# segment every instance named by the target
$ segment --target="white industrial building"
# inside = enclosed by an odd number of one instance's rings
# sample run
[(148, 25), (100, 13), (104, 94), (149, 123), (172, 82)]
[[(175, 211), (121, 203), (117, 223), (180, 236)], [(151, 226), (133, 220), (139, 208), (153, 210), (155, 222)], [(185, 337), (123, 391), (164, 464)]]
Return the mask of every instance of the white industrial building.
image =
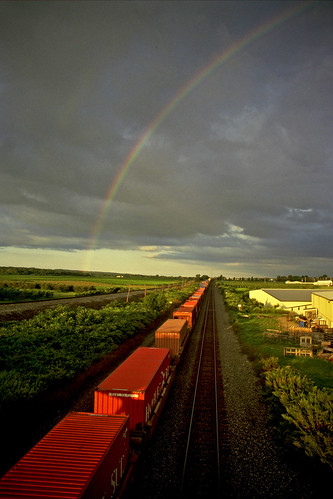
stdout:
[(249, 293), (249, 297), (267, 306), (276, 307), (292, 311), (300, 315), (307, 315), (307, 312), (310, 312), (316, 317), (320, 319), (322, 323), (326, 324), (328, 328), (333, 328), (333, 290), (294, 289), (284, 289), (264, 288), (266, 289), (250, 290)]
[(317, 311), (317, 317), (326, 322), (326, 324), (329, 328), (333, 328), (333, 290), (322, 290), (318, 291), (312, 291), (312, 305)]
[(277, 307), (294, 311), (300, 314), (302, 312), (307, 308), (311, 308), (312, 302), (312, 290), (308, 289), (288, 289), (266, 288), (265, 289), (251, 290), (249, 292), (249, 297), (267, 306)]

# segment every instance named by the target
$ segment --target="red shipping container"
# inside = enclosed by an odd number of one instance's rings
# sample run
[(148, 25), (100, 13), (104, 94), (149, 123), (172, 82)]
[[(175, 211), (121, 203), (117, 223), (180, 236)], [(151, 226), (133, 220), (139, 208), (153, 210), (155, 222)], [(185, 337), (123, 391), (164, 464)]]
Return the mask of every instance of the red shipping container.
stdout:
[(192, 300), (197, 300), (200, 305), (203, 299), (204, 293), (200, 293), (196, 292), (189, 298)]
[(199, 314), (200, 306), (200, 300), (190, 298), (182, 304), (181, 307), (186, 307), (192, 310), (192, 321), (195, 322)]
[(155, 332), (155, 347), (160, 348), (170, 348), (171, 357), (173, 358), (180, 353), (181, 347), (186, 337), (187, 333), (187, 321), (184, 319), (168, 319), (165, 323), (160, 326)]
[(193, 298), (189, 298), (189, 299), (185, 301), (182, 305), (182, 306), (187, 307), (185, 306), (190, 307), (196, 307), (198, 303), (198, 300)]
[(97, 387), (95, 391), (94, 408), (94, 413), (113, 414), (126, 414), (130, 416), (130, 430), (134, 430), (143, 426), (149, 419), (157, 403), (170, 372), (170, 350), (167, 348), (160, 348), (140, 347), (131, 355)]
[(191, 307), (186, 307), (182, 306), (177, 309), (177, 310), (173, 312), (173, 318), (176, 319), (183, 319), (187, 320), (188, 326), (190, 329), (194, 323), (195, 315), (195, 306)]
[(195, 299), (192, 298), (192, 297), (187, 300), (180, 306), (185, 307), (191, 307), (196, 309), (198, 308), (199, 300)]
[(0, 497), (46, 498), (66, 498), (70, 499), (85, 498), (93, 499), (102, 498), (109, 499), (115, 496), (116, 489), (125, 470), (129, 453), (129, 418), (125, 416), (101, 415), (73, 412), (66, 416), (0, 479)]

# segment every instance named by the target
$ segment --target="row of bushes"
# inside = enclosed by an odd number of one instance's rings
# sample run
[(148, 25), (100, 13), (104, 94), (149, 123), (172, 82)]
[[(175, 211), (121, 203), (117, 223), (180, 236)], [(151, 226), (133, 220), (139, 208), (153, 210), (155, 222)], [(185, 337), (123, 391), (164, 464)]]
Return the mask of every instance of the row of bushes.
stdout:
[(62, 292), (89, 293), (114, 293), (118, 292), (122, 288), (114, 286), (103, 288), (97, 288), (93, 285), (75, 284), (69, 284), (61, 282), (39, 282), (25, 281), (27, 282), (19, 281), (11, 281), (9, 282), (3, 282), (0, 289), (7, 289), (5, 288), (24, 290), (28, 289), (35, 290), (58, 291)]
[(227, 306), (229, 310), (243, 313), (259, 313), (280, 314), (283, 312), (278, 307), (267, 306), (254, 300), (249, 298), (249, 291), (235, 286), (231, 286), (223, 284), (218, 282), (217, 286), (222, 295)]
[[(114, 294), (119, 292), (123, 290), (123, 288), (119, 287), (97, 288), (94, 286), (72, 286), (73, 290), (74, 291), (76, 296), (90, 296), (95, 295), (110, 294)], [(66, 290), (70, 292), (70, 289)]]
[(299, 372), (289, 366), (279, 367), (277, 358), (272, 357), (262, 361), (262, 366), (267, 398), (269, 399), (274, 420), (278, 423), (278, 427), (283, 438), (297, 447), (303, 449), (308, 456), (319, 458), (324, 463), (333, 468), (333, 391), (326, 388), (320, 389), (310, 380), (305, 376), (301, 376)]
[(40, 290), (36, 289), (19, 289), (12, 287), (6, 286), (2, 286), (0, 289), (0, 301), (6, 301), (29, 300), (36, 300), (48, 298), (52, 298), (53, 293), (49, 291)]

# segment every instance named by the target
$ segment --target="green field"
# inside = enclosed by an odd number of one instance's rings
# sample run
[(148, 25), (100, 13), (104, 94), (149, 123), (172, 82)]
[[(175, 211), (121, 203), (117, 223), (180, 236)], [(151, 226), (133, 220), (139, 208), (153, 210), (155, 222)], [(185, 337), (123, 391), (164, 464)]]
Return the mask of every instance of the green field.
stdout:
[(108, 276), (95, 274), (91, 275), (68, 275), (64, 274), (54, 275), (50, 275), (36, 274), (32, 273), (27, 275), (17, 274), (0, 274), (0, 285), (4, 282), (40, 283), (41, 282), (57, 282), (76, 283), (88, 285), (94, 285), (97, 287), (120, 285), (126, 287), (131, 286), (135, 287), (156, 286), (168, 285), (173, 283), (182, 282), (182, 277), (139, 276), (134, 275), (132, 276), (126, 275), (117, 277), (112, 275)]
[[(39, 269), (11, 268), (0, 267), (0, 302), (35, 300), (42, 299), (71, 297), (82, 295), (113, 293), (130, 290), (151, 289), (163, 289), (170, 287), (183, 285), (191, 280), (189, 278), (175, 277), (132, 275), (126, 274), (117, 274), (98, 272), (83, 273), (78, 271), (68, 271)], [(35, 290), (29, 294), (27, 290)]]

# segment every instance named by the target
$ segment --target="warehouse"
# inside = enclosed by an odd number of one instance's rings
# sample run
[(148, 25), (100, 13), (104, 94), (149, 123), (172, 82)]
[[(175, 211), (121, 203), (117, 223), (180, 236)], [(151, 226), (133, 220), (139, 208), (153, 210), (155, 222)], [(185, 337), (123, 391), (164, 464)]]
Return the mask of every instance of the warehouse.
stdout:
[(326, 324), (326, 327), (333, 328), (333, 290), (289, 289), (267, 289), (251, 290), (249, 292), (249, 297), (267, 306), (276, 307), (293, 311), (299, 315), (311, 316), (320, 319), (322, 324)]
[(333, 328), (333, 291), (329, 290), (322, 290), (320, 291), (312, 291), (312, 304), (313, 308), (317, 309), (317, 317), (321, 319), (329, 328)]
[(267, 289), (251, 290), (249, 292), (250, 299), (254, 299), (260, 303), (262, 303), (267, 306), (277, 307), (294, 311), (298, 314), (304, 313), (305, 309), (312, 308), (312, 290), (306, 289), (275, 289), (265, 288)]

